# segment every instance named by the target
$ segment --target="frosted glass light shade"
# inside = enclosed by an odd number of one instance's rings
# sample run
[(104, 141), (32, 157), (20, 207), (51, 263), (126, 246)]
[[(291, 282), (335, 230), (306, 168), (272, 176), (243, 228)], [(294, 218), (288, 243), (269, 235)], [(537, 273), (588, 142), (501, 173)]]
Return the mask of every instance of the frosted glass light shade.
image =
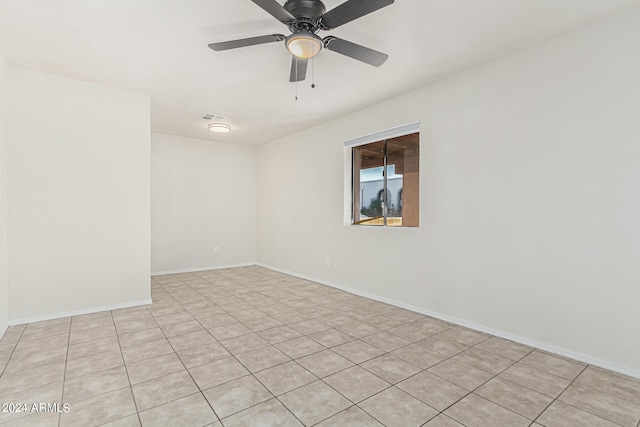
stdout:
[(317, 36), (311, 33), (302, 32), (294, 34), (287, 39), (286, 45), (291, 54), (299, 58), (306, 59), (312, 58), (319, 53), (322, 48), (322, 40)]

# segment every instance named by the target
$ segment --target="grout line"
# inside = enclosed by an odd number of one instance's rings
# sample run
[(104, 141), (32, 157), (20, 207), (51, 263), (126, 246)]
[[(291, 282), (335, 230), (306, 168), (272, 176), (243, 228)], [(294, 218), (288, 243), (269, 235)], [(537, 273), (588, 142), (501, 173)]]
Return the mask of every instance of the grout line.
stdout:
[(136, 412), (137, 419), (141, 426), (142, 422), (140, 416), (140, 412), (138, 409), (138, 405), (135, 396), (133, 392), (131, 381), (129, 374), (127, 365), (124, 359), (124, 355), (122, 349), (121, 342), (120, 344), (120, 339), (116, 325), (115, 319), (113, 315), (113, 311), (111, 311), (111, 317), (113, 324), (114, 328), (116, 331), (116, 337), (120, 351), (120, 356), (122, 357), (123, 365), (125, 369), (125, 372), (127, 376), (127, 380), (129, 384), (129, 388)]

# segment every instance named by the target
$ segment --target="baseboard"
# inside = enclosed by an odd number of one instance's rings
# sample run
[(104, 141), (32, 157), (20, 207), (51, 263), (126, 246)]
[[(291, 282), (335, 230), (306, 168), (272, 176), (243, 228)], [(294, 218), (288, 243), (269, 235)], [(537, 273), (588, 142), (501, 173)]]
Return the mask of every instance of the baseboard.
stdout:
[(12, 326), (43, 321), (67, 317), (113, 310), (136, 307), (139, 306), (153, 304), (151, 299), (146, 300), (136, 301), (125, 303), (91, 308), (50, 314), (18, 319), (9, 320), (8, 325)]
[(254, 262), (250, 262), (248, 263), (244, 263), (228, 265), (203, 267), (182, 269), (164, 271), (154, 272), (151, 273), (151, 276), (157, 276), (174, 274), (198, 272), (212, 270), (232, 268), (253, 266), (257, 264)]
[(381, 302), (422, 314), (482, 332), (545, 351), (615, 372), (632, 377), (640, 379), (640, 370), (620, 365), (606, 361), (587, 355), (508, 333), (490, 328), (477, 324), (429, 310), (362, 291), (317, 278), (275, 267), (261, 263), (256, 263), (258, 266), (282, 273), (328, 286), (347, 292)]

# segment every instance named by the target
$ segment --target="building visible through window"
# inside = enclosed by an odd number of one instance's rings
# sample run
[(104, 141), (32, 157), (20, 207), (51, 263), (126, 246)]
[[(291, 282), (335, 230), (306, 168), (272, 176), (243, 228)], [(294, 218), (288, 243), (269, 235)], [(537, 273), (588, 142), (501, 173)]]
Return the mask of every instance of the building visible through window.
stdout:
[(352, 147), (352, 189), (353, 201), (352, 224), (382, 226), (394, 226), (417, 227), (419, 223), (419, 132), (404, 135)]

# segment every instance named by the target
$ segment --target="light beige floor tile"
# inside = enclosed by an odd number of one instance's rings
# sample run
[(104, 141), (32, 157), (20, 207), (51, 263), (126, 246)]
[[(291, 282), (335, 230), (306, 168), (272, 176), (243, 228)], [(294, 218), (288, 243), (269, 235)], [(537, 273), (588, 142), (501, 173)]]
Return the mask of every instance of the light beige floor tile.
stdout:
[(410, 344), (410, 345), (400, 348), (390, 353), (422, 369), (426, 369), (439, 363), (447, 358), (447, 356), (428, 349), (417, 344)]
[(68, 361), (67, 363), (65, 376), (67, 380), (73, 378), (105, 370), (124, 365), (124, 361), (120, 350), (112, 351), (93, 355)]
[(296, 361), (319, 378), (323, 378), (354, 365), (347, 359), (330, 350), (324, 350), (301, 358)]
[(322, 322), (315, 319), (310, 319), (312, 320), (308, 320), (291, 324), (289, 326), (293, 329), (299, 332), (304, 335), (308, 335), (323, 331), (331, 328), (330, 326)]
[(482, 397), (521, 415), (533, 420), (543, 412), (554, 399), (512, 382), (499, 377), (495, 377), (474, 392)]
[(415, 427), (420, 426), (437, 415), (439, 412), (401, 390), (392, 387), (379, 393), (359, 404), (362, 409), (386, 426), (389, 427)]
[(220, 343), (213, 343), (196, 347), (180, 351), (177, 353), (180, 358), (186, 367), (189, 369), (219, 360), (230, 356), (230, 354)]
[(167, 403), (198, 392), (198, 388), (187, 371), (183, 371), (133, 385), (132, 388), (138, 411), (141, 411)]
[(522, 363), (535, 368), (566, 379), (572, 381), (585, 369), (586, 365), (577, 362), (573, 362), (546, 354), (539, 351), (533, 351), (521, 360)]
[(302, 336), (302, 334), (287, 326), (281, 326), (265, 330), (259, 331), (258, 334), (267, 341), (272, 344), (276, 344), (282, 342), (294, 339)]
[(332, 348), (332, 350), (355, 363), (358, 364), (374, 358), (384, 354), (384, 351), (378, 348), (359, 340), (355, 340)]
[(390, 352), (397, 349), (406, 346), (412, 342), (386, 331), (382, 331), (366, 337), (361, 340), (376, 347), (386, 352)]
[(218, 314), (212, 316), (198, 319), (198, 322), (203, 326), (208, 329), (210, 329), (231, 324), (238, 323), (237, 319), (232, 316), (228, 314)]
[(184, 322), (168, 324), (160, 327), (164, 335), (168, 338), (179, 337), (191, 333), (199, 332), (205, 330), (202, 326), (198, 321), (194, 320), (189, 320)]
[(41, 327), (35, 328), (27, 327), (22, 335), (21, 340), (32, 340), (50, 336), (59, 334), (63, 334), (68, 335), (70, 331), (70, 323), (66, 322), (65, 324), (61, 324), (50, 326)]
[(213, 336), (216, 340), (221, 341), (240, 336), (252, 333), (252, 331), (242, 324), (238, 322), (236, 323), (208, 329)]
[(136, 409), (130, 387), (106, 393), (93, 397), (75, 402), (70, 405), (70, 412), (61, 414), (60, 423), (60, 427), (74, 426), (83, 427), (108, 423), (136, 413)]
[(66, 361), (67, 351), (67, 345), (60, 345), (60, 346), (43, 350), (34, 349), (27, 351), (20, 351), (16, 349), (8, 362), (5, 369), (5, 373), (10, 373), (34, 369), (39, 366), (62, 362)]
[(173, 324), (185, 322), (194, 319), (190, 313), (185, 310), (185, 311), (176, 312), (171, 314), (156, 316), (154, 316), (155, 320), (158, 324), (161, 327)]
[(434, 375), (428, 372), (422, 372), (397, 384), (398, 388), (406, 392), (430, 406), (440, 411), (444, 410), (468, 394), (468, 391), (456, 385)]
[(421, 371), (421, 369), (401, 359), (390, 354), (387, 354), (368, 361), (361, 364), (362, 367), (387, 381), (392, 384), (395, 384)]
[(184, 397), (175, 401), (140, 412), (140, 417), (143, 427), (159, 427), (190, 426), (204, 426), (217, 421), (217, 417), (201, 393), (197, 393), (190, 396)]
[(577, 382), (621, 398), (640, 405), (640, 380), (625, 377), (615, 373), (591, 366), (590, 366), (575, 380)]
[(102, 425), (99, 427), (140, 427), (141, 425), (139, 420), (139, 416), (137, 413), (120, 419)]
[(232, 315), (241, 322), (244, 322), (245, 320), (258, 319), (267, 316), (266, 313), (256, 308), (252, 308), (245, 310), (235, 311)]
[(491, 337), (487, 334), (469, 329), (461, 326), (457, 326), (446, 330), (447, 331), (442, 332), (442, 335), (451, 337), (457, 341), (469, 346), (473, 346), (479, 344)]
[(524, 357), (531, 352), (533, 348), (497, 337), (492, 337), (480, 343), (475, 347), (481, 349), (511, 360), (517, 361)]
[(276, 327), (283, 326), (281, 322), (269, 316), (257, 318), (255, 319), (243, 320), (242, 323), (254, 332), (258, 332)]
[(100, 312), (101, 316), (92, 318), (79, 319), (73, 318), (71, 326), (71, 332), (101, 327), (108, 326), (114, 326), (113, 318), (110, 313), (101, 314)]
[(295, 362), (289, 362), (261, 371), (255, 374), (256, 378), (272, 393), (277, 396), (317, 380), (317, 378)]
[(521, 427), (527, 427), (531, 424), (530, 420), (474, 394), (471, 394), (455, 404), (444, 412), (449, 417), (463, 424), (468, 427), (493, 427), (498, 426)]
[(11, 394), (25, 390), (63, 381), (64, 377), (65, 367), (65, 363), (54, 363), (56, 364), (42, 366), (25, 372), (7, 373), (3, 374), (0, 378), (0, 396)]
[(185, 350), (191, 348), (214, 343), (216, 342), (214, 338), (205, 330), (201, 330), (201, 331), (189, 333), (169, 338), (169, 341), (172, 347), (177, 351)]
[(589, 387), (581, 384), (574, 383), (567, 388), (558, 399), (563, 402), (581, 409), (625, 427), (636, 427), (640, 421), (640, 405), (625, 400)]
[(125, 387), (129, 387), (129, 380), (124, 366), (117, 367), (100, 371), (96, 373), (65, 380), (64, 391), (64, 402), (73, 402), (95, 396), (104, 393), (120, 389)]
[(95, 340), (100, 338), (104, 338), (116, 335), (116, 328), (112, 325), (107, 325), (94, 328), (74, 331), (71, 332), (69, 341), (69, 345), (77, 344), (83, 342)]
[(130, 381), (132, 385), (178, 372), (182, 371), (185, 369), (183, 364), (175, 353), (157, 357), (134, 363), (127, 365), (127, 369)]
[(550, 397), (555, 398), (563, 392), (566, 387), (570, 384), (570, 381), (520, 363), (518, 362), (499, 375), (501, 377), (543, 394)]
[(380, 331), (378, 329), (372, 326), (362, 322), (356, 321), (352, 321), (335, 326), (335, 328), (341, 331), (357, 338), (362, 338), (373, 334)]
[(487, 372), (456, 361), (451, 359), (448, 359), (428, 369), (429, 372), (461, 387), (467, 390), (471, 391), (486, 382), (494, 376)]
[(249, 374), (249, 373), (234, 357), (229, 357), (227, 358), (218, 360), (204, 365), (189, 369), (190, 372), (200, 389), (203, 390), (225, 383)]
[(403, 325), (403, 322), (391, 319), (381, 315), (374, 315), (367, 318), (364, 322), (380, 330), (389, 330)]
[(134, 307), (130, 308), (115, 310), (112, 311), (112, 315), (115, 322), (124, 323), (128, 321), (137, 320), (147, 320), (152, 318), (150, 312), (144, 307)]
[(449, 357), (453, 356), (471, 347), (454, 339), (453, 337), (440, 334), (423, 339), (416, 343), (430, 350), (435, 351)]
[(471, 348), (458, 354), (451, 359), (477, 368), (496, 375), (500, 373), (515, 363), (514, 361), (477, 348)]
[(260, 348), (256, 350), (251, 351), (236, 355), (236, 358), (251, 372), (257, 372), (287, 362), (292, 359), (273, 346), (269, 345), (269, 346)]
[(541, 424), (546, 427), (583, 427), (587, 426), (592, 427), (616, 427), (617, 425), (609, 421), (559, 401), (554, 401), (549, 407), (537, 420)]
[(389, 387), (389, 383), (359, 366), (352, 367), (325, 378), (324, 381), (351, 401), (355, 403), (358, 403)]
[(309, 355), (326, 349), (325, 347), (309, 338), (303, 336), (301, 337), (275, 344), (276, 347), (288, 356), (295, 359)]
[(173, 353), (174, 350), (166, 339), (159, 340), (122, 348), (122, 352), (125, 363), (128, 364), (164, 355)]
[(246, 410), (233, 415), (223, 420), (225, 427), (268, 427), (272, 426), (287, 427), (301, 427), (303, 426), (291, 413), (286, 407), (276, 399), (272, 399), (268, 401), (252, 407)]
[[(31, 417), (33, 414), (33, 405), (39, 405), (39, 403), (62, 404), (63, 381), (55, 383), (39, 387), (32, 388), (7, 395), (0, 396), (0, 423), (14, 423), (19, 419), (25, 417)], [(50, 423), (49, 418), (43, 420), (44, 423)], [(13, 408), (4, 405), (11, 405), (15, 407)]]
[(120, 350), (120, 345), (116, 336), (110, 336), (112, 337), (103, 338), (72, 345), (69, 346), (67, 360), (73, 360), (79, 358), (90, 356), (95, 354), (104, 353), (111, 351)]
[(118, 337), (120, 344), (123, 348), (136, 345), (142, 344), (148, 342), (160, 340), (166, 338), (162, 331), (159, 327), (155, 327), (145, 330), (122, 334), (119, 334)]
[(330, 387), (321, 381), (316, 381), (280, 396), (279, 399), (304, 425), (313, 425), (340, 412), (348, 407), (352, 406), (352, 403)]
[(265, 387), (252, 376), (245, 376), (222, 385), (205, 390), (203, 393), (219, 417), (224, 418), (268, 400), (274, 397)]
[(325, 330), (308, 335), (308, 337), (321, 344), (328, 348), (336, 346), (355, 340), (356, 338), (349, 335), (334, 328), (330, 328)]
[(60, 413), (55, 413), (39, 412), (32, 414), (26, 416), (14, 419), (9, 419), (8, 417), (5, 423), (3, 415), (5, 414), (0, 415), (0, 425), (10, 427), (58, 427), (59, 423)]
[(405, 324), (389, 329), (388, 332), (398, 336), (410, 342), (415, 342), (424, 339), (434, 334), (425, 330), (408, 324)]
[(464, 427), (463, 425), (452, 419), (443, 414), (442, 413), (425, 424), (424, 427)]
[(360, 427), (384, 427), (379, 422), (356, 406), (353, 406), (316, 425), (319, 427), (332, 427), (337, 426)]
[(222, 341), (221, 344), (230, 352), (235, 355), (258, 349), (264, 347), (269, 346), (269, 343), (258, 335), (254, 333), (250, 333), (242, 336)]
[(120, 334), (142, 330), (153, 328), (158, 326), (155, 320), (149, 315), (149, 318), (140, 319), (132, 320), (125, 320), (121, 321), (115, 320), (116, 329), (119, 335)]

